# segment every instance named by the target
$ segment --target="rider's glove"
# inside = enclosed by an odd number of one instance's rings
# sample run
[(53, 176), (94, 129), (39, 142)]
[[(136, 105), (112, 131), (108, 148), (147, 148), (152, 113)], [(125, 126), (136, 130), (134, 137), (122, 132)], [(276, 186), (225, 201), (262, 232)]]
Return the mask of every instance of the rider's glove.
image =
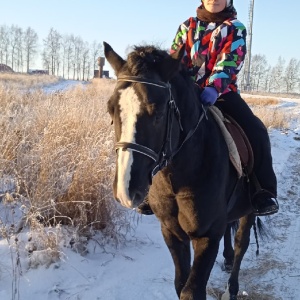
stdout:
[(202, 104), (207, 105), (213, 105), (216, 101), (218, 97), (218, 93), (216, 89), (213, 87), (205, 87), (202, 92), (200, 96)]

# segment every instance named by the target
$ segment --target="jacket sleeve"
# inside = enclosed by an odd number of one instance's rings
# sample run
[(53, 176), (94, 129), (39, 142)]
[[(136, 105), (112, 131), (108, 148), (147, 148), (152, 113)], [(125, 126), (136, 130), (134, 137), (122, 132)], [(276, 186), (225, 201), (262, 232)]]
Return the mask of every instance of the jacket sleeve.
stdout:
[(190, 24), (190, 18), (180, 25), (178, 29), (172, 44), (170, 51), (171, 54), (175, 52), (181, 45), (185, 44), (185, 53), (183, 58), (182, 61), (187, 67), (190, 67), (192, 65), (191, 58), (191, 52), (189, 47), (188, 36)]
[(210, 55), (207, 68), (213, 71), (207, 79), (206, 85), (215, 87), (219, 93), (222, 93), (228, 86), (231, 82), (236, 82), (236, 77), (243, 65), (246, 53), (246, 29), (244, 25), (237, 20), (226, 21), (216, 29), (210, 40), (209, 51)]
[(179, 26), (179, 27), (177, 31), (174, 39), (172, 43), (171, 50), (171, 51), (175, 52), (181, 45), (186, 43), (188, 31), (188, 23), (187, 21), (183, 23)]

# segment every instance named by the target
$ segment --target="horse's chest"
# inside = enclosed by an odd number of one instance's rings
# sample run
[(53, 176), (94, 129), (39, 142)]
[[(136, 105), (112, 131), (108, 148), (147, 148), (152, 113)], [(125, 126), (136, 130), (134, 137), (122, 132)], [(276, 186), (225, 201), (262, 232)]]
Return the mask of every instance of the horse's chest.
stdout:
[(190, 236), (196, 236), (201, 235), (201, 232), (203, 232), (202, 225), (202, 220), (195, 197), (193, 193), (188, 193), (188, 191), (186, 191), (185, 196), (181, 195), (181, 197), (176, 201), (178, 206), (178, 221), (182, 229)]

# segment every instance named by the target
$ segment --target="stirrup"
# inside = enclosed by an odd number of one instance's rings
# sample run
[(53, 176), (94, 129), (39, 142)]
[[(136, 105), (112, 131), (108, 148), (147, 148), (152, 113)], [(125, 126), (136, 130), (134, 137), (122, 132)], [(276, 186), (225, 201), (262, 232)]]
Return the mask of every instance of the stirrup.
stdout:
[(279, 205), (277, 200), (273, 194), (267, 190), (261, 189), (253, 195), (251, 203), (253, 210), (254, 215), (259, 216), (264, 216), (271, 215), (277, 213), (279, 209)]

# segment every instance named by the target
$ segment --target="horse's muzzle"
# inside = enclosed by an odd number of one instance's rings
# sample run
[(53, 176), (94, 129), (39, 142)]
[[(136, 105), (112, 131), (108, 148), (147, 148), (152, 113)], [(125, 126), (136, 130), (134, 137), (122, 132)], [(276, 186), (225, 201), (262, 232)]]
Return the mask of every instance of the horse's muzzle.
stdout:
[(132, 197), (132, 200), (133, 208), (135, 208), (141, 204), (143, 202), (146, 195), (143, 193), (139, 192), (135, 192)]

